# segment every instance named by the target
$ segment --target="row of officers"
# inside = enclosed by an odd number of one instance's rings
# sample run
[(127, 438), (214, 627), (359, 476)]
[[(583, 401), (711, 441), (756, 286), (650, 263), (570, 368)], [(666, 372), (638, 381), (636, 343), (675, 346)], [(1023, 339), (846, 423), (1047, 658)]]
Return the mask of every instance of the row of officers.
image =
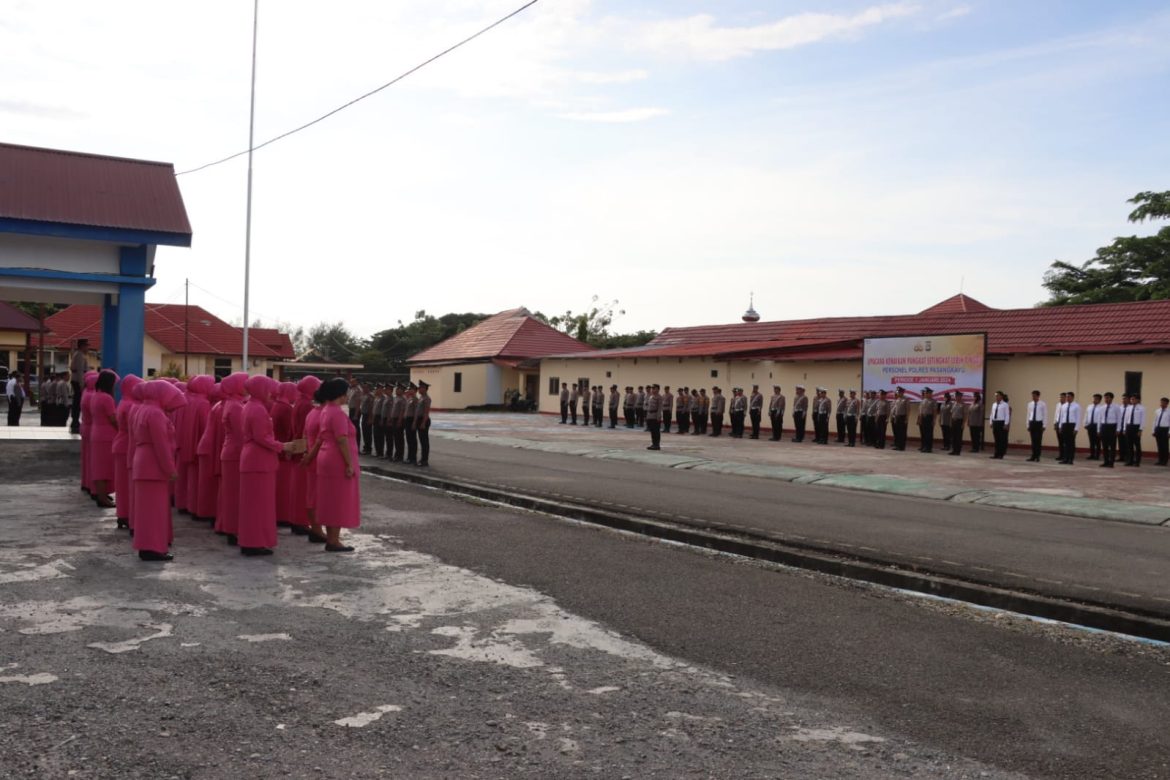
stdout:
[[(1006, 457), (1013, 410), (1007, 394), (997, 391), (988, 405), (980, 392), (947, 391), (936, 396), (931, 388), (923, 388), (920, 400), (912, 400), (904, 388), (861, 392), (839, 389), (834, 400), (826, 388), (816, 387), (810, 396), (803, 385), (797, 385), (792, 403), (792, 442), (803, 442), (811, 422), (813, 443), (829, 445), (831, 423), (836, 422), (836, 441), (852, 448), (859, 443), (879, 449), (906, 450), (912, 418), (919, 437), (919, 452), (934, 453), (937, 427), (943, 451), (956, 457), (963, 452), (965, 438), (970, 453), (984, 452), (986, 429), (990, 428), (993, 460)], [(651, 449), (660, 449), (660, 433), (670, 433), (673, 423), (679, 434), (721, 436), (726, 418), (733, 438), (759, 439), (765, 410), (769, 418), (772, 442), (781, 440), (789, 401), (778, 385), (767, 400), (755, 384), (749, 394), (735, 387), (729, 399), (718, 386), (711, 390), (651, 385), (625, 388), (624, 393), (614, 384), (607, 394), (602, 387), (576, 388), (562, 383), (559, 400), (561, 424), (578, 425), (578, 408), (582, 410), (583, 424), (603, 427), (607, 410), (610, 429), (618, 426), (620, 408), (626, 428), (644, 428), (651, 433)], [(1139, 394), (1094, 393), (1091, 403), (1082, 407), (1073, 391), (1062, 392), (1052, 411), (1037, 389), (1026, 406), (1023, 423), (1030, 438), (1030, 462), (1040, 462), (1044, 435), (1051, 425), (1058, 443), (1057, 463), (1074, 464), (1081, 430), (1087, 434), (1089, 461), (1101, 461), (1101, 467), (1113, 468), (1116, 462), (1137, 468), (1143, 462), (1142, 439), (1148, 419)], [(1157, 466), (1170, 465), (1170, 400), (1162, 398), (1148, 421), (1157, 445)]]
[(425, 468), (429, 466), (430, 446), (429, 436), (431, 399), (428, 393), (429, 387), (426, 381), (370, 385), (351, 378), (347, 394), (348, 415), (355, 426), (361, 453), (392, 461)]

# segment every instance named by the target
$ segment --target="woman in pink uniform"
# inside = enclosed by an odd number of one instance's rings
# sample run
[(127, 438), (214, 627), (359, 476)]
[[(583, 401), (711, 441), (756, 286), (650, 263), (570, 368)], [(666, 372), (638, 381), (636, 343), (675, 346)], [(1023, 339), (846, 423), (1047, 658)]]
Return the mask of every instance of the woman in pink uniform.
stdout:
[(130, 465), (128, 457), (130, 438), (129, 414), (137, 403), (133, 397), (133, 389), (143, 381), (133, 373), (122, 378), (120, 385), (122, 397), (117, 406), (116, 411), (117, 432), (112, 445), (111, 451), (114, 461), (117, 528), (129, 528), (129, 521), (132, 502), (132, 493), (130, 475)]
[(187, 382), (187, 403), (183, 421), (183, 428), (177, 432), (179, 437), (180, 459), (187, 458), (185, 473), (180, 468), (180, 479), (185, 479), (184, 495), (185, 499), (185, 508), (195, 521), (207, 519), (200, 511), (199, 478), (199, 447), (206, 427), (210, 409), (208, 395), (215, 384), (212, 377), (205, 375), (196, 375)]
[(89, 434), (90, 444), (88, 448), (89, 472), (95, 499), (99, 507), (108, 508), (115, 507), (110, 495), (114, 487), (115, 474), (112, 447), (117, 433), (116, 406), (113, 394), (119, 376), (111, 370), (105, 369), (100, 372), (88, 405), (90, 415)]
[(89, 407), (91, 403), (99, 374), (97, 371), (90, 371), (85, 374), (84, 381), (84, 389), (80, 403), (81, 417), (79, 427), (81, 438), (81, 456), (82, 490), (89, 494), (97, 500), (90, 472), (90, 454), (92, 413)]
[(222, 446), (222, 391), (220, 385), (216, 384), (211, 389), (208, 395), (210, 405), (206, 426), (197, 447), (197, 453), (199, 460), (197, 512), (198, 516), (214, 524), (218, 513), (217, 508), (220, 478), (220, 462), (219, 457)]
[(134, 447), (133, 480), (135, 521), (133, 546), (143, 561), (169, 561), (174, 558), (168, 551), (172, 538), (169, 484), (178, 477), (174, 458), (175, 430), (166, 413), (181, 407), (186, 399), (177, 388), (163, 381), (152, 381), (139, 386), (143, 400), (133, 417), (131, 436)]
[(310, 461), (316, 460), (317, 483), (316, 488), (316, 523), (326, 528), (326, 552), (352, 552), (354, 547), (341, 544), (341, 528), (357, 528), (360, 524), (360, 501), (359, 458), (355, 427), (342, 407), (346, 402), (348, 386), (344, 379), (334, 378), (323, 384), (317, 393), (317, 399), (322, 405), (319, 421), (319, 432), (314, 448), (308, 455)]
[(279, 390), (279, 384), (268, 376), (256, 375), (249, 378), (246, 383), (249, 398), (243, 407), (241, 435), (240, 478), (240, 498), (238, 532), (238, 542), (242, 554), (251, 556), (270, 555), (277, 542), (276, 490), (280, 456), (286, 446), (274, 437), (272, 420), (268, 406), (272, 401), (272, 394)]
[[(274, 437), (283, 444), (294, 440), (293, 429), (293, 403), (299, 395), (295, 384), (288, 382), (280, 383), (270, 408), (270, 412)], [(278, 526), (292, 526), (293, 476), (296, 472), (296, 465), (292, 456), (281, 452), (279, 459), (276, 486), (276, 517)]]
[[(291, 520), (293, 532), (300, 535), (308, 535), (310, 531), (309, 498), (308, 492), (310, 479), (316, 477), (312, 469), (299, 467), (294, 470), (292, 492), (292, 515)], [(307, 420), (314, 408), (313, 397), (322, 382), (319, 378), (310, 375), (299, 380), (296, 385), (299, 394), (293, 408), (293, 439), (305, 439), (307, 448), (312, 446), (307, 437)], [(300, 460), (303, 466), (304, 460), (303, 455)]]
[[(176, 463), (178, 476), (172, 488), (174, 497), (174, 508), (181, 513), (189, 513), (189, 501), (187, 493), (187, 473), (194, 463), (194, 442), (188, 448), (188, 428), (190, 424), (189, 413), (190, 405), (184, 405), (175, 411), (171, 416), (171, 420), (175, 427), (176, 433)], [(188, 387), (186, 382), (177, 381), (172, 383), (186, 398), (188, 392)]]
[(223, 442), (220, 454), (221, 467), (219, 499), (217, 505), (216, 531), (226, 536), (229, 545), (235, 545), (237, 541), (239, 502), (239, 461), (242, 442), (244, 390), (248, 375), (241, 371), (225, 377), (221, 383), (224, 398), (221, 419)]

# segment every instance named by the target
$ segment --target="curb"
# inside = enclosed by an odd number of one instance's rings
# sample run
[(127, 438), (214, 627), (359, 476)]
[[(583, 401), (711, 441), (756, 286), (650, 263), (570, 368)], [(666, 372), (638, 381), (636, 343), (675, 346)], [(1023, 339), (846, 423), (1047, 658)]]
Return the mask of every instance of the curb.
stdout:
[(664, 467), (779, 480), (796, 484), (812, 485), (960, 503), (971, 503), (1008, 509), (1040, 512), (1080, 518), (1156, 526), (1170, 526), (1170, 506), (1068, 496), (1057, 496), (1001, 489), (985, 489), (910, 479), (894, 475), (874, 474), (829, 473), (779, 465), (762, 465), (689, 456), (557, 442), (543, 442), (513, 437), (500, 437), (435, 430), (433, 435), (453, 440), (600, 459), (624, 461)]
[(1110, 603), (1066, 600), (1035, 592), (1009, 589), (988, 581), (966, 580), (920, 567), (907, 567), (818, 547), (701, 527), (621, 513), (584, 502), (555, 500), (411, 470), (363, 466), (366, 473), (389, 479), (423, 486), (663, 540), (846, 578), (1097, 629), (1170, 643), (1170, 613), (1141, 610)]

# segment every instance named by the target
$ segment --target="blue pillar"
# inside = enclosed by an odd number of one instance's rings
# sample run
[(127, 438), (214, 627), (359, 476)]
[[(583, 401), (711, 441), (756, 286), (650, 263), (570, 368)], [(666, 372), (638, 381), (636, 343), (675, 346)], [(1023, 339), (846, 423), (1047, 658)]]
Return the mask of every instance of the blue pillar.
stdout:
[[(111, 296), (107, 296), (103, 311), (103, 337), (102, 366), (112, 368), (122, 377), (130, 373), (142, 376), (143, 370), (142, 360), (145, 334), (144, 325), (145, 287), (139, 284), (120, 284), (117, 303), (111, 302)], [(147, 248), (143, 246), (121, 247), (120, 272), (122, 276), (145, 277), (147, 269)]]

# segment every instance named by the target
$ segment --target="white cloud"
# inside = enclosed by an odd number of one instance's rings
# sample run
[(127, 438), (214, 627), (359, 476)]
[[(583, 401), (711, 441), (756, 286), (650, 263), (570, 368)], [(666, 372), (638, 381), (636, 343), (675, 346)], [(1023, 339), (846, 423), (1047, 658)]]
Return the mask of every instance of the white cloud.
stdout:
[(968, 5), (960, 5), (942, 13), (936, 17), (936, 21), (946, 21), (966, 16), (970, 14), (973, 9)]
[(680, 19), (657, 22), (646, 25), (635, 38), (634, 46), (665, 54), (680, 54), (697, 59), (719, 61), (749, 56), (756, 52), (787, 49), (855, 34), (866, 28), (897, 18), (913, 15), (921, 9), (918, 5), (903, 2), (870, 7), (854, 14), (803, 13), (785, 17), (775, 22), (745, 27), (718, 26), (713, 15), (702, 14)]
[(667, 109), (656, 107), (642, 107), (624, 110), (600, 112), (574, 112), (558, 114), (559, 118), (577, 121), (608, 123), (626, 123), (639, 122), (666, 115), (670, 113)]

